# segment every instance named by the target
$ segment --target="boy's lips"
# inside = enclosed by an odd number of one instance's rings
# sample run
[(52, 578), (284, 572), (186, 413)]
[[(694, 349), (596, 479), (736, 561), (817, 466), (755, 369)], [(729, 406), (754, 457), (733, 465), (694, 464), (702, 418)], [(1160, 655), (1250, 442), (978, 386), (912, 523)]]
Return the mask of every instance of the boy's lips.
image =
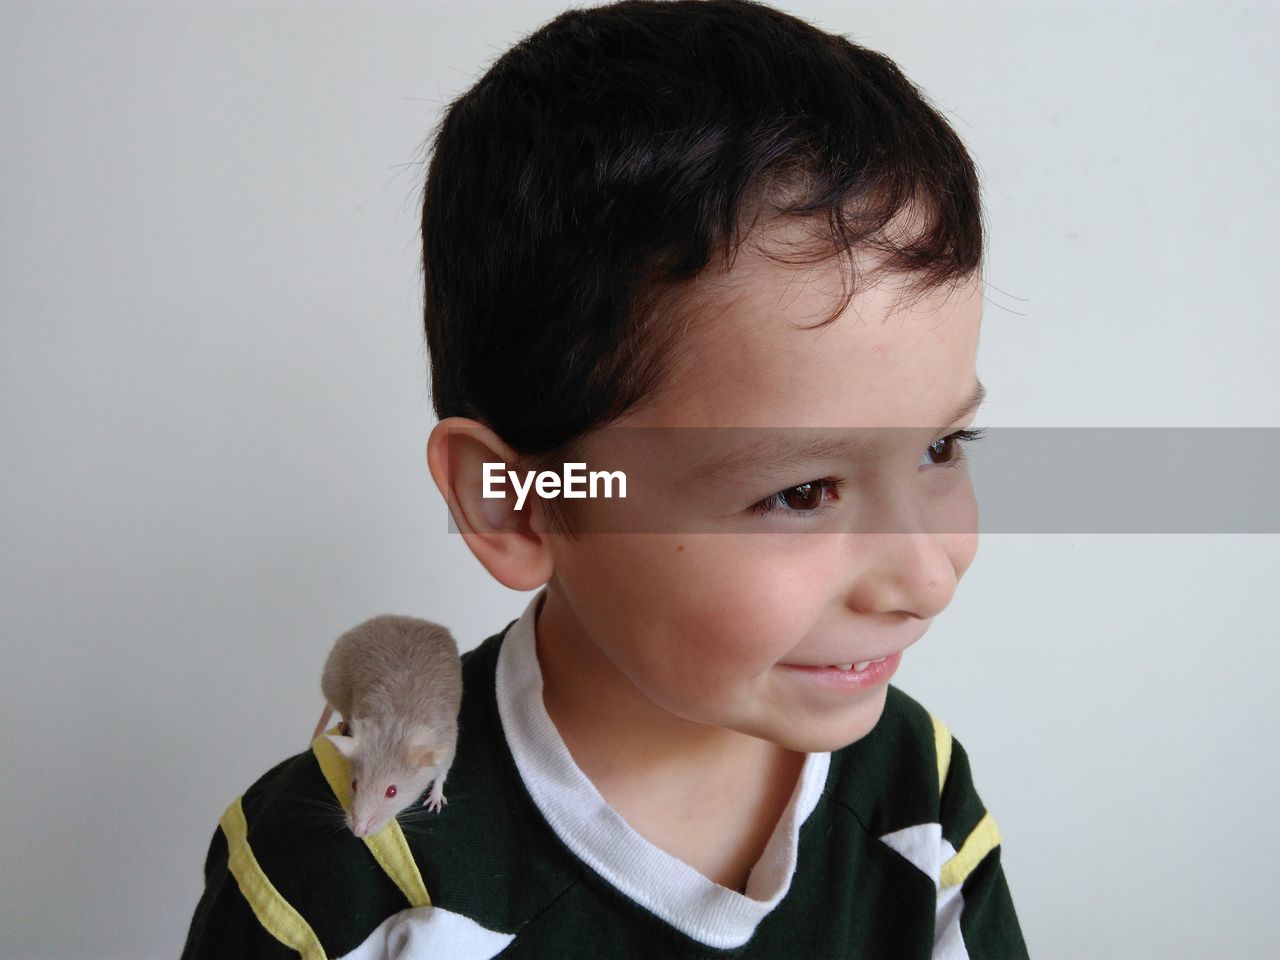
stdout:
[(895, 674), (901, 661), (901, 652), (889, 655), (885, 659), (864, 664), (860, 662), (851, 670), (832, 665), (784, 665), (787, 674), (794, 677), (816, 689), (825, 689), (841, 693), (866, 691), (885, 683)]
[(901, 650), (895, 650), (886, 653), (870, 656), (862, 656), (852, 660), (844, 660), (822, 663), (801, 663), (797, 664), (787, 663), (785, 666), (814, 667), (841, 666), (856, 663), (872, 662), (882, 660), (902, 652)]
[(813, 668), (845, 665), (852, 663), (859, 663), (882, 660), (897, 656), (915, 644), (927, 630), (928, 621), (918, 635), (902, 646), (882, 653), (864, 654), (854, 657), (817, 662), (797, 663), (783, 663), (784, 666), (789, 666)]

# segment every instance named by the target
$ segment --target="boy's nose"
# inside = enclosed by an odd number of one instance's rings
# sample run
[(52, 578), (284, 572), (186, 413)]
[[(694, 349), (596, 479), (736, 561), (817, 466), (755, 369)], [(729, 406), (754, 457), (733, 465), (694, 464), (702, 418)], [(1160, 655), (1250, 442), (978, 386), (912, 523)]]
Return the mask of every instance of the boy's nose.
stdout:
[(849, 537), (851, 551), (856, 554), (849, 564), (859, 572), (847, 591), (846, 604), (856, 612), (869, 614), (904, 612), (921, 621), (931, 620), (944, 610), (952, 600), (958, 580), (972, 555), (967, 542), (958, 537), (942, 541), (934, 535), (917, 531), (912, 533), (860, 534)]

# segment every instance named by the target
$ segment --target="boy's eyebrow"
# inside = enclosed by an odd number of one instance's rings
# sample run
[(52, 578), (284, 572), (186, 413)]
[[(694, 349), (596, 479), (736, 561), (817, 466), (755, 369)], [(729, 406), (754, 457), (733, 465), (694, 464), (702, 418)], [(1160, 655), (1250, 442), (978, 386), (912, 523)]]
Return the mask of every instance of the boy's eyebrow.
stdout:
[[(783, 434), (773, 434), (755, 443), (747, 450), (736, 451), (703, 464), (692, 471), (689, 478), (703, 478), (730, 475), (750, 466), (766, 463), (811, 461), (841, 455), (858, 448), (859, 443), (847, 437), (814, 437), (806, 431), (793, 431)], [(966, 418), (976, 411), (986, 399), (986, 387), (976, 377), (973, 391), (952, 413), (946, 424), (951, 424)]]
[(975, 377), (974, 388), (970, 396), (955, 409), (950, 418), (944, 422), (946, 426), (968, 417), (978, 409), (986, 399), (986, 388), (979, 379)]

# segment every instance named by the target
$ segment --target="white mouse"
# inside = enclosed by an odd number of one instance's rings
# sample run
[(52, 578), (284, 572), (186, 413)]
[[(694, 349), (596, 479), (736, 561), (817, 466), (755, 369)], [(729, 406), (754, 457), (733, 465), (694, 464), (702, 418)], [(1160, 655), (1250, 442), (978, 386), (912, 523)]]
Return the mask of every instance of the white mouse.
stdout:
[(352, 766), (352, 799), (346, 823), (357, 837), (373, 835), (420, 797), (429, 783), (432, 789), (422, 804), (437, 813), (446, 802), (442, 788), (455, 753), (462, 694), (461, 663), (456, 642), (447, 628), (424, 619), (383, 613), (348, 630), (335, 642), (324, 667), (321, 685), (327, 704), (313, 737), (320, 735), (335, 708), (343, 715), (343, 733), (327, 735)]

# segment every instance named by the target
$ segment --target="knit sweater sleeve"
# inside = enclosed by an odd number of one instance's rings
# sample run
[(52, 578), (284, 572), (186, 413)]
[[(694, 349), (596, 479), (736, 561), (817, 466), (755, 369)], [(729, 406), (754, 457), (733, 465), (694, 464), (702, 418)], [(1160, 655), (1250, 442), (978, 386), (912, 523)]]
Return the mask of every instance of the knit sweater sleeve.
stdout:
[(940, 787), (941, 850), (933, 960), (1030, 960), (1001, 860), (1001, 837), (994, 817), (976, 790), (968, 755), (963, 746), (940, 723), (943, 732), (937, 737)]
[(299, 953), (271, 935), (257, 917), (228, 866), (229, 854), (227, 837), (220, 826), (215, 831), (209, 847), (204, 869), (205, 886), (191, 921), (181, 960), (222, 960), (233, 957), (245, 960), (297, 960)]
[[(362, 839), (333, 826), (342, 809), (320, 757), (339, 754), (318, 736), (312, 749), (284, 760), (228, 805), (212, 838), (204, 870), (205, 886), (191, 920), (182, 960), (233, 958), (240, 960), (318, 960), (344, 956), (362, 944), (393, 914), (429, 902), (416, 859), (408, 849), (399, 822), (390, 824), (375, 837)], [(332, 772), (335, 780), (349, 778), (349, 767)]]

